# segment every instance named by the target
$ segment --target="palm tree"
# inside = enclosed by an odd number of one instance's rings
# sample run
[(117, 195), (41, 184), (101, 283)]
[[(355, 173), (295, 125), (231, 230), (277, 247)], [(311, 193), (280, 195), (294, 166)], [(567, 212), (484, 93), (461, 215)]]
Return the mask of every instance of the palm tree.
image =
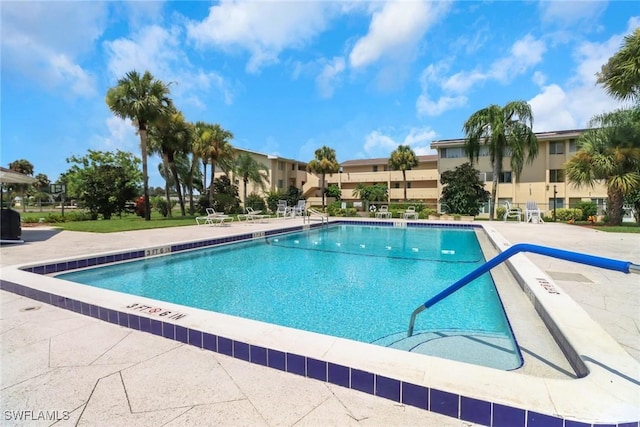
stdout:
[(145, 220), (150, 221), (150, 211), (147, 162), (147, 129), (150, 123), (167, 112), (172, 104), (169, 94), (169, 87), (161, 81), (155, 79), (148, 70), (142, 76), (134, 70), (127, 73), (124, 78), (119, 79), (117, 85), (109, 89), (106, 96), (106, 102), (110, 110), (118, 117), (131, 120), (137, 127), (140, 138), (142, 163), (144, 204), (145, 208)]
[(257, 185), (264, 191), (267, 179), (268, 179), (268, 173), (269, 169), (263, 164), (259, 162), (248, 152), (240, 152), (235, 161), (235, 173), (242, 178), (244, 184), (243, 193), (243, 199), (246, 208), (247, 192), (247, 186), (249, 182), (251, 182)]
[(612, 56), (605, 65), (603, 65), (600, 72), (596, 74), (598, 78), (597, 82), (604, 85), (606, 91), (615, 98), (622, 100), (633, 100), (640, 101), (640, 62), (638, 58), (640, 58), (640, 28), (637, 28), (633, 33), (625, 37), (624, 42), (619, 51)]
[(335, 150), (326, 146), (324, 146), (314, 151), (315, 158), (308, 163), (308, 170), (314, 173), (320, 173), (322, 177), (321, 189), (322, 193), (322, 208), (325, 209), (325, 177), (327, 173), (331, 174), (339, 171), (339, 165), (336, 159), (336, 155)]
[(207, 125), (200, 135), (200, 147), (203, 160), (207, 159), (211, 166), (211, 175), (209, 189), (209, 203), (213, 207), (213, 185), (215, 177), (215, 169), (218, 162), (224, 163), (233, 158), (233, 152), (232, 147), (229, 141), (234, 138), (231, 132), (224, 129), (218, 124), (213, 125)]
[[(171, 107), (171, 112), (157, 120), (149, 126), (148, 132), (149, 148), (150, 153), (158, 152), (162, 157), (162, 166), (164, 170), (165, 186), (165, 192), (168, 206), (171, 206), (169, 187), (169, 181), (173, 182), (178, 196), (182, 216), (186, 215), (180, 180), (178, 174), (175, 164), (175, 156), (189, 151), (193, 134), (192, 126), (184, 120), (183, 114)], [(171, 209), (167, 215), (171, 217)], [(171, 175), (171, 180), (167, 179)]]
[(413, 150), (407, 145), (400, 145), (392, 152), (388, 162), (389, 165), (392, 170), (401, 170), (402, 172), (404, 187), (404, 201), (407, 201), (407, 191), (406, 170), (410, 170), (419, 164), (418, 159)]
[(584, 132), (579, 139), (580, 149), (573, 158), (569, 160), (565, 166), (567, 179), (578, 186), (585, 185), (593, 185), (600, 180), (604, 180), (607, 190), (607, 223), (611, 225), (619, 225), (622, 221), (622, 208), (625, 197), (640, 189), (640, 106), (632, 110), (621, 110), (594, 117), (588, 125), (597, 127)]
[[(27, 175), (32, 176), (34, 171), (34, 167), (32, 163), (25, 159), (20, 159), (9, 163), (9, 169)], [(21, 190), (22, 204), (23, 212), (26, 212), (26, 194), (27, 184), (14, 184)]]
[(510, 157), (510, 167), (518, 180), (525, 163), (531, 164), (538, 153), (538, 141), (532, 129), (533, 125), (533, 117), (530, 105), (524, 101), (512, 101), (501, 107), (497, 105), (491, 105), (472, 114), (463, 125), (463, 130), (466, 136), (465, 149), (471, 163), (477, 162), (482, 145), (488, 147), (490, 161), (493, 168), (493, 182), (489, 218), (493, 220), (497, 199), (497, 190), (499, 177), (502, 172), (503, 160), (505, 156)]
[(36, 190), (36, 197), (38, 201), (40, 212), (42, 212), (42, 198), (49, 198), (48, 192), (51, 182), (46, 174), (39, 173), (34, 178), (38, 181), (33, 185)]

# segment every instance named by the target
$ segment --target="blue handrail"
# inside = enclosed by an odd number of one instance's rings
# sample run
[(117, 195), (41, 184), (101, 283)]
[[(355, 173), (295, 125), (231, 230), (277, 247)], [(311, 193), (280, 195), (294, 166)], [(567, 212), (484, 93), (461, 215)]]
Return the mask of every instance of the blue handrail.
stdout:
[(413, 333), (414, 325), (417, 314), (430, 307), (452, 294), (469, 283), (510, 257), (520, 252), (530, 252), (574, 262), (626, 273), (640, 273), (640, 265), (627, 262), (569, 251), (553, 248), (530, 244), (521, 243), (512, 246), (462, 278), (430, 299), (413, 311), (411, 318), (408, 333), (409, 338)]

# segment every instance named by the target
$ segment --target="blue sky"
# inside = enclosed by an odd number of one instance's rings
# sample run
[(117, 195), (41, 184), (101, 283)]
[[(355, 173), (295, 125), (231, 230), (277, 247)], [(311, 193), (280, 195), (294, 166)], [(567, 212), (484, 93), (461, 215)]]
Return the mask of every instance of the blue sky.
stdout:
[[(217, 123), (234, 134), (233, 146), (303, 161), (311, 160), (316, 149), (326, 144), (336, 150), (338, 161), (387, 156), (400, 144), (409, 144), (417, 154), (429, 154), (432, 140), (462, 137), (462, 124), (474, 112), (486, 106), (516, 100), (529, 101), (534, 111), (534, 131), (584, 128), (592, 116), (621, 107), (596, 84), (594, 74), (620, 46), (625, 36), (640, 25), (640, 2), (628, 1), (462, 1), (458, 2), (380, 1), (222, 1), (116, 2), (80, 1), (5, 1), (1, 2), (1, 166), (23, 157), (33, 163), (36, 173), (45, 173), (53, 182), (69, 167), (66, 157), (85, 154), (88, 149), (139, 153), (139, 141), (131, 124), (113, 116), (104, 103), (106, 91), (130, 70), (150, 71), (156, 78), (170, 83), (172, 99), (188, 120)], [(163, 185), (157, 171), (159, 158), (150, 158), (150, 185)]]

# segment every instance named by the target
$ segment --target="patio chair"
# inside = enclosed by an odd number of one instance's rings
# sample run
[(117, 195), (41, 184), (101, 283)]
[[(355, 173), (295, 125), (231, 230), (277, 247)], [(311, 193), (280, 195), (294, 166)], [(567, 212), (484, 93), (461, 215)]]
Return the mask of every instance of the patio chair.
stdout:
[(270, 215), (264, 214), (263, 215), (261, 210), (256, 211), (251, 207), (247, 207), (246, 209), (247, 213), (245, 216), (248, 222), (249, 221), (256, 222), (256, 220), (259, 222), (264, 222), (265, 219), (270, 217)]
[(419, 217), (417, 212), (416, 211), (414, 206), (409, 206), (405, 211), (403, 214), (404, 219), (416, 219), (416, 221)]
[(205, 210), (208, 215), (204, 216), (196, 217), (196, 223), (199, 225), (217, 225), (215, 224), (221, 225), (228, 221), (233, 221), (233, 217), (225, 214), (216, 212), (213, 208), (206, 208)]
[(287, 205), (287, 202), (283, 200), (279, 200), (277, 206), (276, 213), (276, 217), (286, 217), (289, 213), (289, 209)]
[(521, 221), (522, 211), (519, 207), (513, 207), (510, 202), (506, 201), (505, 204), (505, 213), (503, 219), (505, 223), (509, 218), (517, 218), (518, 223), (519, 222)]
[(388, 205), (382, 205), (375, 215), (376, 218), (391, 218), (391, 213), (388, 209)]
[(537, 223), (544, 223), (542, 216), (541, 211), (538, 207), (535, 201), (528, 201), (526, 204), (525, 214), (526, 222)]
[(293, 213), (296, 215), (304, 215), (306, 211), (306, 200), (302, 199), (300, 200), (299, 200), (297, 205), (293, 208)]

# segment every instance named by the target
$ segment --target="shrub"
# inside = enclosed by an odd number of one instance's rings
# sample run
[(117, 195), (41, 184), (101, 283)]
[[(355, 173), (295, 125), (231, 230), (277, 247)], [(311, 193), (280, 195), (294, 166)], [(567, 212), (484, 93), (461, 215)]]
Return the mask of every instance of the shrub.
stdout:
[(581, 201), (575, 204), (575, 209), (580, 209), (582, 212), (582, 216), (579, 220), (586, 221), (591, 216), (597, 216), (597, 206), (595, 202), (589, 201)]
[(140, 196), (135, 202), (135, 211), (136, 215), (144, 218), (145, 216), (144, 196)]
[(156, 207), (157, 211), (164, 217), (168, 216), (169, 212), (173, 207), (175, 204), (174, 200), (167, 204), (167, 201), (165, 197), (158, 196), (153, 198), (152, 199), (152, 205)]
[(506, 208), (502, 206), (498, 206), (496, 210), (496, 215), (497, 219), (502, 220), (504, 219), (504, 216), (506, 212)]
[(421, 210), (419, 214), (420, 218), (427, 218), (430, 216), (428, 215), (433, 215), (437, 214), (437, 210), (432, 208), (425, 208)]
[(583, 214), (581, 209), (568, 208), (560, 208), (556, 210), (556, 219), (559, 221), (576, 221), (581, 219)]
[(265, 200), (260, 196), (255, 193), (250, 193), (247, 197), (244, 204), (245, 208), (250, 207), (257, 211), (258, 210), (263, 211), (266, 207)]

